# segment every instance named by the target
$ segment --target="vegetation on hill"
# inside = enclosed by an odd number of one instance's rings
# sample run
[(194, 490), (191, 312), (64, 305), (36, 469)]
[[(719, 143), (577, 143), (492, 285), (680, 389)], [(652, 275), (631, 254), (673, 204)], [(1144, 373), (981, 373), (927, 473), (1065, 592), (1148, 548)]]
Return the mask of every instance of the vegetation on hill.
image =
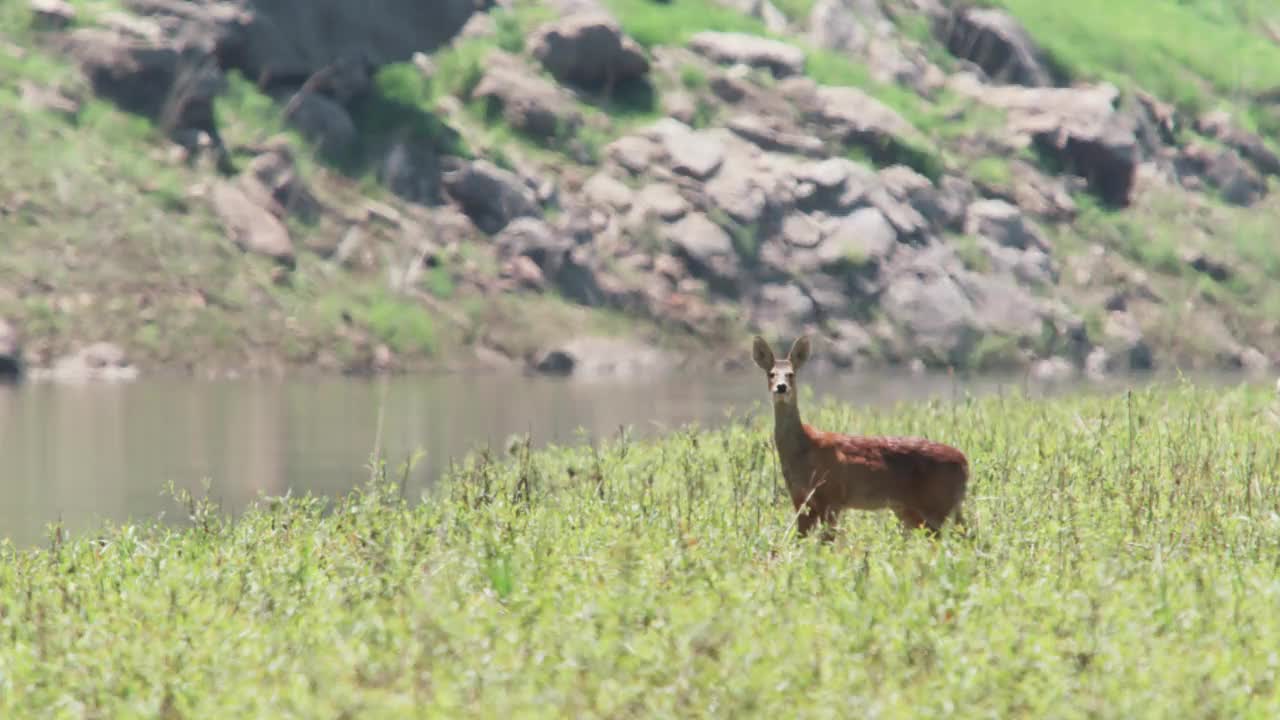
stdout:
[[(822, 334), (845, 365), (913, 361), (975, 369), (1065, 364), (1094, 371), (1181, 365), (1264, 368), (1280, 358), (1280, 256), (1265, 229), (1275, 210), (1275, 137), (1280, 128), (1280, 18), (1257, 2), (1109, 4), (1107, 13), (1023, 0), (992, 2), (1026, 28), (1031, 69), (1066, 87), (1110, 82), (1120, 89), (1115, 117), (1135, 123), (1134, 191), (1118, 204), (1105, 197), (1108, 171), (1077, 167), (1081, 150), (1047, 151), (987, 68), (977, 70), (977, 90), (956, 81), (986, 60), (955, 36), (967, 10), (904, 1), (879, 3), (881, 39), (869, 44), (838, 39), (831, 28), (875, 23), (831, 2), (777, 2), (776, 15), (750, 16), (710, 0), (608, 0), (602, 5), (650, 65), (641, 78), (601, 89), (559, 80), (539, 58), (543, 30), (559, 16), (552, 5), (523, 3), (476, 17), (453, 43), (422, 58), (375, 68), (365, 90), (333, 109), (336, 93), (262, 82), (226, 65), (212, 115), (225, 155), (176, 143), (164, 121), (124, 111), (85, 78), (48, 19), (21, 2), (0, 9), (0, 141), (19, 150), (0, 157), (0, 212), (7, 230), (0, 265), (0, 321), (17, 329), (29, 365), (49, 368), (95, 341), (112, 341), (135, 365), (217, 372), (308, 367), (360, 373), (474, 362), (441, 347), (472, 347), (490, 363), (521, 364), (587, 334), (714, 355), (748, 331)], [(800, 74), (822, 88), (857, 88), (865, 95), (811, 96), (797, 79), (759, 66), (742, 76), (694, 39), (708, 29), (766, 38), (801, 52)], [(636, 171), (618, 169), (618, 142), (650, 141), (674, 117), (723, 153), (701, 178), (652, 158)], [(263, 185), (271, 172), (275, 192), (308, 197), (319, 211), (268, 202), (289, 247), (268, 251), (218, 206), (227, 186)], [(487, 218), (448, 178), (455, 163), (490, 162), (537, 222)], [(845, 198), (855, 182), (872, 183), (861, 201), (833, 204), (793, 196), (807, 158), (846, 161)], [(122, 26), (121, 7), (74, 1), (69, 30)], [(553, 116), (550, 136), (516, 113), (513, 106)], [(832, 126), (881, 119), (834, 137)], [(282, 137), (292, 152), (265, 162)], [(1007, 307), (1035, 308), (1025, 317), (1006, 317)], [(590, 251), (569, 253), (586, 231)], [(981, 26), (1007, 43), (1017, 34)], [(850, 101), (866, 106), (840, 119)]]

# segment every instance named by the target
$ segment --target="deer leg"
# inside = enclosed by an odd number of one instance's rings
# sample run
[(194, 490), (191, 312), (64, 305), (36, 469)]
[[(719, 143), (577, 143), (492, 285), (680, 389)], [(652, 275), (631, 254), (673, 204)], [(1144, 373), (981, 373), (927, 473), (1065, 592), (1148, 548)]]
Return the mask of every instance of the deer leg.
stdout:
[(797, 511), (797, 532), (800, 537), (806, 537), (819, 520), (819, 515), (811, 506), (805, 505), (801, 505)]
[(902, 507), (893, 510), (902, 524), (903, 534), (909, 536), (912, 531), (918, 528), (927, 527), (924, 516), (914, 509)]

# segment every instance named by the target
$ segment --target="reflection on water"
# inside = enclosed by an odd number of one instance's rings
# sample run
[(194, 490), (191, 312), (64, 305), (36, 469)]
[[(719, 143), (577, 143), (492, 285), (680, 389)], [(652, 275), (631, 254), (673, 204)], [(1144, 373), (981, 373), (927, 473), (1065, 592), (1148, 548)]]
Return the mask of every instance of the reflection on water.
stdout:
[[(426, 486), (449, 463), (484, 445), (500, 448), (513, 433), (531, 432), (536, 445), (576, 443), (586, 437), (614, 436), (625, 425), (637, 436), (653, 435), (695, 421), (707, 427), (723, 421), (729, 412), (763, 408), (764, 386), (758, 372), (697, 378), (681, 375), (639, 380), (582, 382), (520, 377), (441, 376), (364, 380), (341, 378), (286, 381), (217, 381), (151, 379), (129, 384), (52, 385), (36, 384), (0, 388), (0, 492), (0, 535), (23, 545), (43, 540), (47, 525), (60, 519), (71, 533), (90, 530), (107, 521), (145, 520), (165, 513), (168, 520), (182, 520), (178, 506), (162, 492), (168, 481), (198, 492), (205, 477), (223, 507), (236, 513), (260, 493), (276, 495), (287, 491), (338, 494), (364, 481), (382, 410), (381, 443), (393, 466), (419, 448), (426, 453), (409, 482), (414, 491)], [(861, 404), (880, 404), (1012, 389), (1046, 392), (1017, 378), (956, 382), (945, 376), (857, 375), (814, 379), (815, 393)]]

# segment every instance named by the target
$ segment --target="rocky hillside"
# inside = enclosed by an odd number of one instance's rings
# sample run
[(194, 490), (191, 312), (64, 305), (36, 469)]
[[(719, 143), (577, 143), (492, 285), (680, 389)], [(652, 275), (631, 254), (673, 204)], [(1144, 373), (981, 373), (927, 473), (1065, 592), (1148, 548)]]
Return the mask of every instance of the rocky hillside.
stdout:
[(741, 362), (747, 331), (782, 338), (809, 331), (823, 338), (819, 358), (840, 367), (900, 364), (969, 370), (1029, 368), (1048, 376), (1176, 366), (1264, 369), (1280, 360), (1280, 245), (1272, 231), (1280, 166), (1280, 10), (1267, 15), (1250, 4), (1125, 0), (1055, 3), (1027, 0), (953, 6), (939, 0), (522, 0), (477, 10), (470, 0), (388, 0), (373, 11), (341, 0), (21, 0), (0, 9), (0, 223), (0, 369), (63, 375), (284, 370), (387, 371), (428, 367), (529, 367), (548, 373), (622, 372), (652, 364)]

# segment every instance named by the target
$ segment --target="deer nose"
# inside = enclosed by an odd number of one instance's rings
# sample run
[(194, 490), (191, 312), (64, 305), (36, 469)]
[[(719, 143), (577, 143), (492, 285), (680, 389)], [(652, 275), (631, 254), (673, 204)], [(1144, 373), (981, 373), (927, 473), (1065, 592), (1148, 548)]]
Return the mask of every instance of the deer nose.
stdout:
[(774, 393), (780, 394), (784, 394), (787, 392), (788, 388), (787, 384), (784, 381), (775, 385)]

